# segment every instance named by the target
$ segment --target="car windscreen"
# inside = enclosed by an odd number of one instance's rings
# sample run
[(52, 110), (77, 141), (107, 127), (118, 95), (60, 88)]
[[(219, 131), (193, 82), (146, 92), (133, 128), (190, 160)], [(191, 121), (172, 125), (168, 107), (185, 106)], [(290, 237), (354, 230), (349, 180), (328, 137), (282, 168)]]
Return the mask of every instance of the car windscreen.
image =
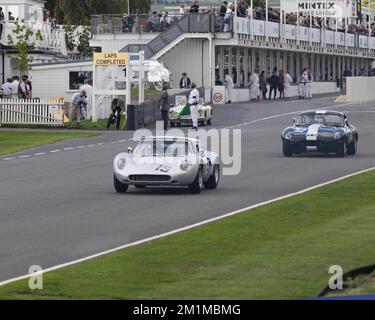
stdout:
[(164, 156), (171, 157), (184, 157), (188, 155), (190, 150), (190, 145), (188, 141), (159, 140), (147, 140), (140, 142), (135, 151), (134, 154), (139, 157), (166, 157)]
[(298, 116), (296, 120), (296, 126), (305, 126), (309, 125), (318, 124), (334, 126), (344, 126), (344, 123), (343, 116), (336, 114), (324, 114), (314, 113), (310, 113), (308, 114), (303, 114)]

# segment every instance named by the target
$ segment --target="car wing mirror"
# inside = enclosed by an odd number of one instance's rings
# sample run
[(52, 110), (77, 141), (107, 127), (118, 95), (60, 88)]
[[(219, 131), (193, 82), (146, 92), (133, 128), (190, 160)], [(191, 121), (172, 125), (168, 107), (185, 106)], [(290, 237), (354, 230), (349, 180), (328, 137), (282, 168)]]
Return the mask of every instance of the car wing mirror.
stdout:
[(128, 153), (131, 154), (133, 153), (133, 150), (130, 146), (128, 149)]
[(296, 118), (294, 117), (292, 120), (293, 122), (294, 127), (296, 124)]

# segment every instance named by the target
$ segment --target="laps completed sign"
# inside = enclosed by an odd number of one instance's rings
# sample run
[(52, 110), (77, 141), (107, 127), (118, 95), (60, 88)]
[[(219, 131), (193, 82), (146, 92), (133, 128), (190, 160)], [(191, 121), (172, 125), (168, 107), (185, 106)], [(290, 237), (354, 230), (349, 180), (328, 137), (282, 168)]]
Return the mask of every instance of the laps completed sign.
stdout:
[(129, 57), (128, 53), (122, 53), (119, 52), (115, 53), (94, 53), (94, 65), (99, 66), (125, 66), (127, 65), (129, 61)]

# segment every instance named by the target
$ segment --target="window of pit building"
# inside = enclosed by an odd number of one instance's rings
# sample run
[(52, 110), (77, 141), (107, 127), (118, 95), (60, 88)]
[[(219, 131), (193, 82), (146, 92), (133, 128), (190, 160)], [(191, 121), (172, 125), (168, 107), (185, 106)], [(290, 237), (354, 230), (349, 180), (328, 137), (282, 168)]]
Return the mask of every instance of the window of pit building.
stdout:
[(20, 16), (20, 7), (17, 5), (9, 5), (7, 8), (6, 16), (6, 20), (10, 22), (14, 22), (19, 20)]
[(75, 72), (77, 71), (72, 71), (70, 72), (69, 73), (69, 90), (79, 90), (79, 89), (83, 84), (85, 79), (93, 80), (93, 72), (91, 71), (83, 71)]

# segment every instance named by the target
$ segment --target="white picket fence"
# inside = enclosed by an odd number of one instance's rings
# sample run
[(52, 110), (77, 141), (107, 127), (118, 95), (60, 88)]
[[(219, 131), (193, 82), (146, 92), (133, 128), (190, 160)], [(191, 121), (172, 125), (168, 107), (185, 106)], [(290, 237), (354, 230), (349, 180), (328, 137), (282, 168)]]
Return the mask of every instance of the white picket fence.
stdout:
[(5, 124), (12, 125), (36, 125), (51, 126), (55, 127), (64, 125), (64, 101), (53, 99), (46, 100), (32, 99), (28, 100), (16, 99), (0, 99), (0, 126)]

